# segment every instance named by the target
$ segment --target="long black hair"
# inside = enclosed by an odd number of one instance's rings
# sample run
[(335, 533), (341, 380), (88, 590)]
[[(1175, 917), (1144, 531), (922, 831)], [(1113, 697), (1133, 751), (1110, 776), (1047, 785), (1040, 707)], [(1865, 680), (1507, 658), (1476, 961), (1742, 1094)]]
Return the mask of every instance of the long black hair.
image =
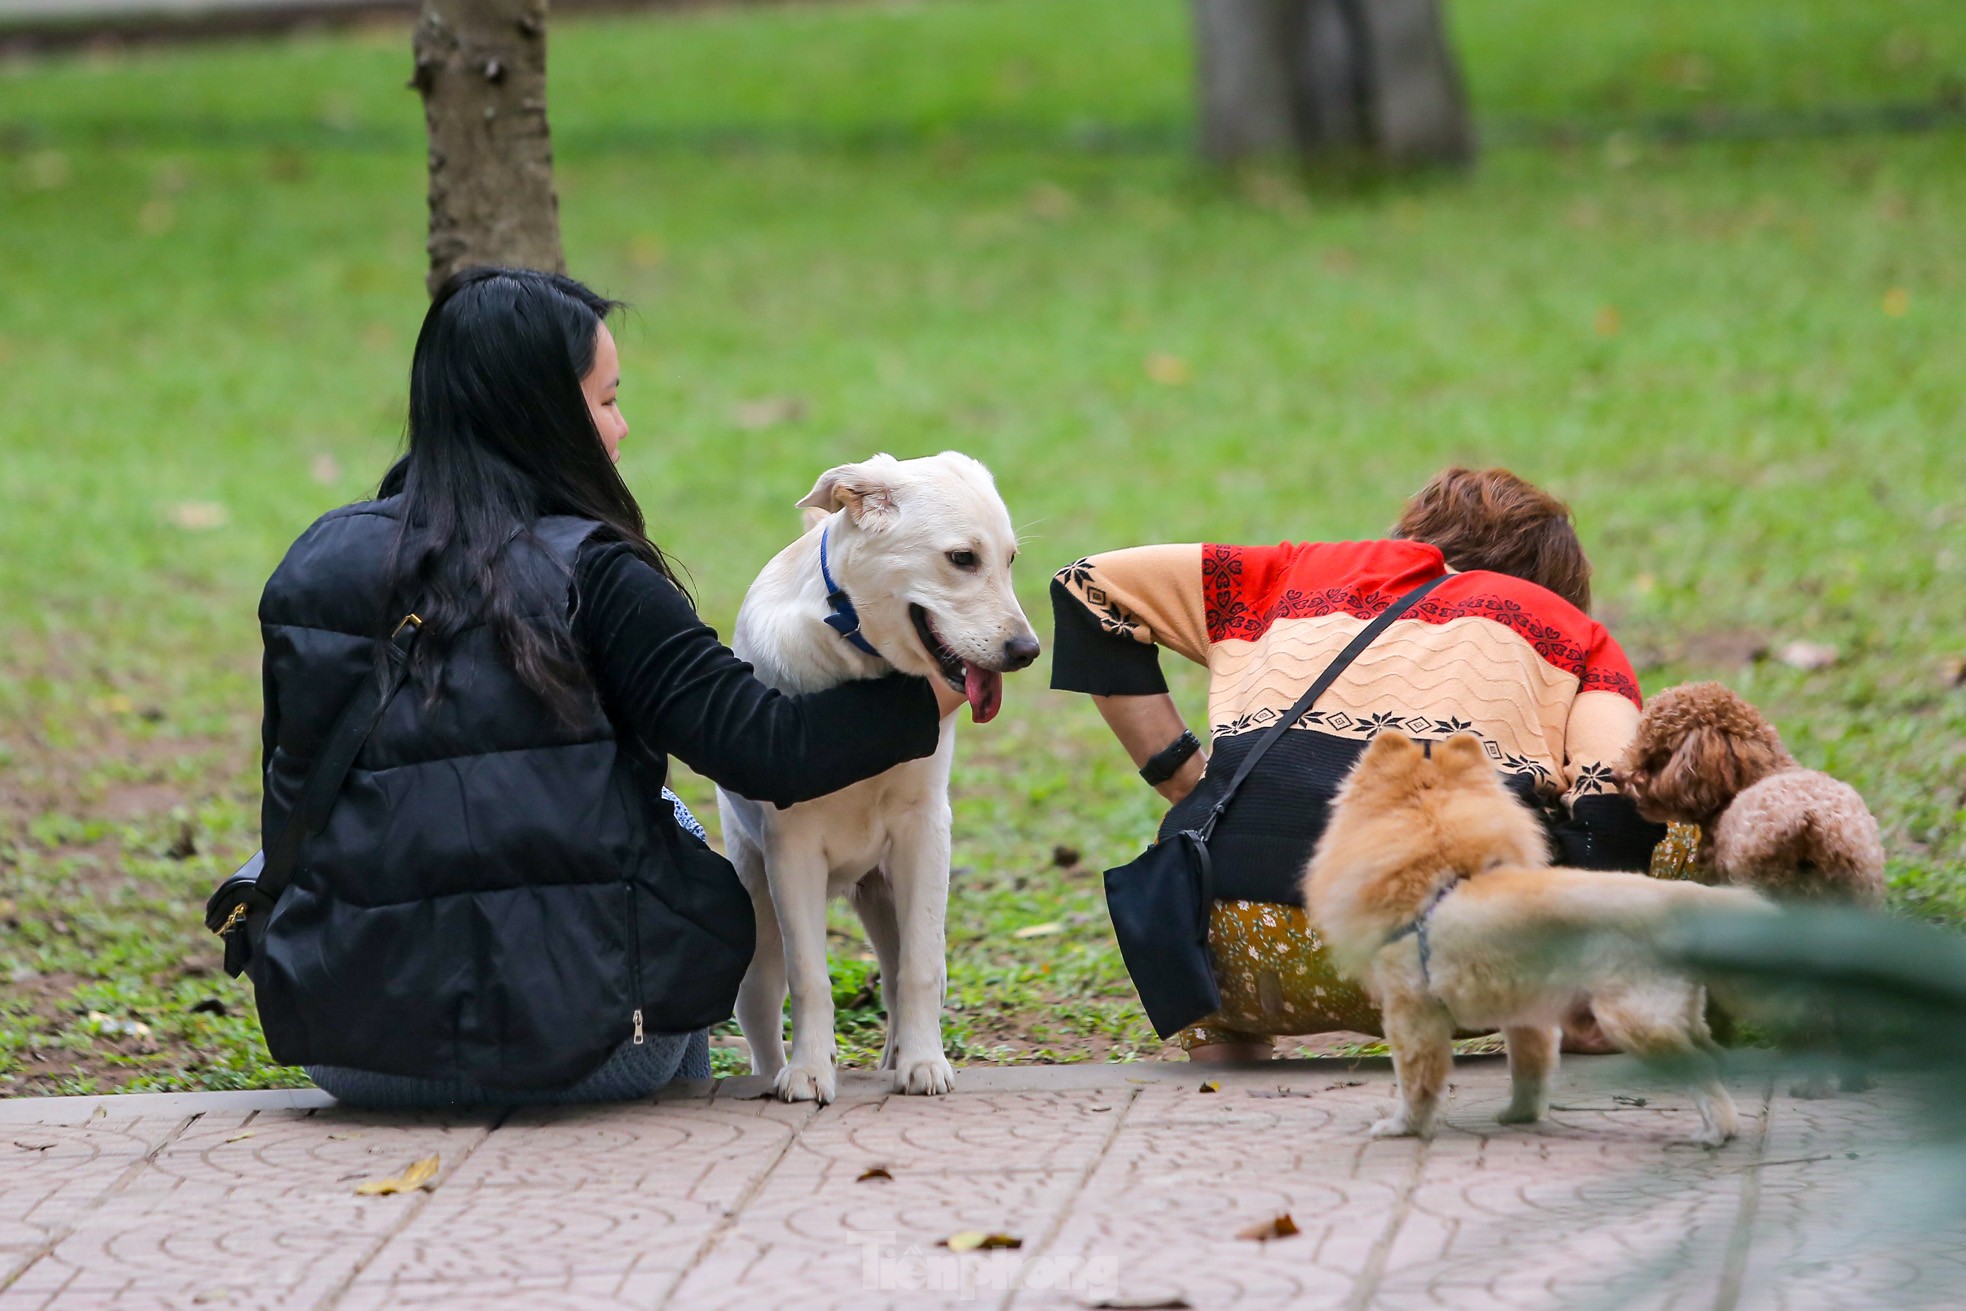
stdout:
[(588, 680), (572, 637), (565, 602), (569, 578), (541, 576), (542, 551), (512, 551), (545, 515), (567, 515), (592, 520), (676, 583), (666, 556), (647, 536), (643, 514), (607, 453), (588, 409), (580, 381), (593, 366), (601, 323), (621, 305), (560, 274), (481, 266), (456, 273), (437, 291), (420, 330), (412, 361), (406, 452), (384, 477), (377, 495), (401, 498), (399, 533), (389, 576), (386, 627), (411, 608), (423, 619), (411, 669), (428, 702), (441, 695), (443, 659), (461, 630), (475, 622), (486, 623), (511, 669), (558, 715), (572, 718)]

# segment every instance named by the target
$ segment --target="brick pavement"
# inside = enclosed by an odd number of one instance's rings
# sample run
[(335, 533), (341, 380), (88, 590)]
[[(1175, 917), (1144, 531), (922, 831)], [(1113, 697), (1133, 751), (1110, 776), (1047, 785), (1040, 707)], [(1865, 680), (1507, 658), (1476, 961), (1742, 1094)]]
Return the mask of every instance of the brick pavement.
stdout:
[[(1499, 1060), (1462, 1060), (1445, 1129), (1431, 1145), (1363, 1137), (1391, 1089), (1383, 1064), (1301, 1060), (1220, 1076), (1220, 1091), (1200, 1092), (1201, 1070), (1183, 1065), (977, 1068), (963, 1072), (953, 1097), (888, 1097), (874, 1076), (847, 1074), (832, 1107), (780, 1105), (749, 1078), (678, 1086), (653, 1104), (453, 1115), (354, 1113), (312, 1092), (0, 1101), (0, 1311), (88, 1308), (854, 1307), (1088, 1307), (1114, 1296), (1216, 1307), (1755, 1308), (1956, 1306), (1966, 1301), (1966, 1238), (1928, 1220), (1958, 1199), (1948, 1178), (1921, 1178), (1920, 1106), (1941, 1091), (1900, 1078), (1858, 1098), (1799, 1103), (1766, 1075), (1740, 1075), (1744, 1138), (1713, 1154), (1680, 1145), (1697, 1122), (1685, 1100), (1621, 1058), (1569, 1059), (1551, 1121), (1529, 1129), (1494, 1125), (1506, 1080)], [(435, 1152), (443, 1165), (433, 1190), (398, 1196), (357, 1197), (355, 1187)], [(1016, 1235), (1021, 1249), (954, 1253), (935, 1244), (964, 1230)], [(1262, 1244), (1238, 1234), (1284, 1212), (1302, 1232)]]

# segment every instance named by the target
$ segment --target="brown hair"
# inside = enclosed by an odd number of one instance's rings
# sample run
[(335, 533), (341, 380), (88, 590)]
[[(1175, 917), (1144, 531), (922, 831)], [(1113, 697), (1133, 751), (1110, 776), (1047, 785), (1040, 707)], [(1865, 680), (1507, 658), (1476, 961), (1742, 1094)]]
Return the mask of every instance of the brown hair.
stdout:
[(1557, 594), (1583, 611), (1589, 612), (1591, 567), (1577, 536), (1566, 503), (1502, 468), (1472, 470), (1454, 466), (1437, 475), (1408, 502), (1392, 532), (1392, 537), (1425, 542), (1440, 548), (1448, 565), (1458, 570), (1489, 570), (1528, 580)]

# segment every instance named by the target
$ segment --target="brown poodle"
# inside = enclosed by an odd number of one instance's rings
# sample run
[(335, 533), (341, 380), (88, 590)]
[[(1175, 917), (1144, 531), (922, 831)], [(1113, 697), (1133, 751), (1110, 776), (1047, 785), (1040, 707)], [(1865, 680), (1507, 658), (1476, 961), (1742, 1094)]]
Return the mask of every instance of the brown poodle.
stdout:
[[(1801, 768), (1784, 747), (1775, 729), (1749, 704), (1722, 684), (1707, 682), (1670, 688), (1650, 701), (1618, 771), (1619, 783), (1649, 821), (1698, 824), (1701, 836), (1696, 864), (1703, 881), (1742, 885), (1780, 900), (1843, 904), (1876, 911), (1885, 903), (1884, 853), (1877, 823), (1856, 790), (1821, 772)], [(1829, 1096), (1827, 1079), (1817, 1073), (1791, 1090), (1801, 1097)], [(1860, 1070), (1844, 1069), (1841, 1080), (1847, 1092), (1870, 1086)]]
[(1884, 900), (1884, 855), (1877, 823), (1857, 791), (1825, 774), (1801, 768), (1782, 744), (1776, 730), (1751, 705), (1719, 683), (1707, 682), (1670, 688), (1650, 701), (1617, 773), (1622, 786), (1647, 820), (1698, 824), (1702, 832), (1698, 861), (1711, 882), (1742, 884), (1780, 899), (1838, 903), (1880, 909)]

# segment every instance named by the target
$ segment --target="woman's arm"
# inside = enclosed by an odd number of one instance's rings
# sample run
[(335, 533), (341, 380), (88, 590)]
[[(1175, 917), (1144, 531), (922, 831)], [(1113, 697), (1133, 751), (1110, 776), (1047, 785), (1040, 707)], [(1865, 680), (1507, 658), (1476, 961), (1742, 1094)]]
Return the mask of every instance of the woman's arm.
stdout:
[[(1148, 759), (1178, 739), (1187, 727), (1171, 696), (1161, 692), (1156, 695), (1105, 696), (1094, 695), (1093, 699), (1102, 716), (1137, 768), (1145, 765)], [(1183, 763), (1172, 777), (1155, 787), (1169, 803), (1177, 803), (1188, 795), (1201, 779), (1206, 760), (1202, 752), (1196, 752)]]
[(579, 604), (573, 623), (612, 719), (654, 750), (672, 755), (720, 785), (748, 798), (788, 805), (822, 796), (912, 759), (929, 756), (937, 747), (944, 710), (928, 679), (900, 675), (851, 682), (819, 692), (791, 697), (763, 684), (697, 615), (678, 588), (621, 544), (600, 544), (583, 550), (577, 567)]
[[(1205, 607), (1201, 593), (1201, 547), (1176, 545), (1121, 550), (1083, 559), (1060, 571), (1051, 585), (1054, 614), (1053, 689), (1090, 693), (1106, 722), (1138, 768), (1178, 739), (1187, 727), (1167, 690), (1158, 662), (1158, 648), (1165, 645), (1194, 660), (1205, 661), (1208, 642)], [(1172, 803), (1184, 798), (1200, 779), (1205, 761), (1198, 751), (1155, 790)]]
[(1565, 730), (1565, 804), (1569, 817), (1553, 829), (1559, 863), (1577, 867), (1642, 872), (1649, 870), (1653, 847), (1665, 836), (1665, 827), (1645, 820), (1638, 814), (1635, 803), (1615, 786), (1612, 769), (1636, 733), (1640, 712), (1638, 684), (1620, 647), (1600, 628), (1589, 652), (1581, 690), (1572, 702)]

